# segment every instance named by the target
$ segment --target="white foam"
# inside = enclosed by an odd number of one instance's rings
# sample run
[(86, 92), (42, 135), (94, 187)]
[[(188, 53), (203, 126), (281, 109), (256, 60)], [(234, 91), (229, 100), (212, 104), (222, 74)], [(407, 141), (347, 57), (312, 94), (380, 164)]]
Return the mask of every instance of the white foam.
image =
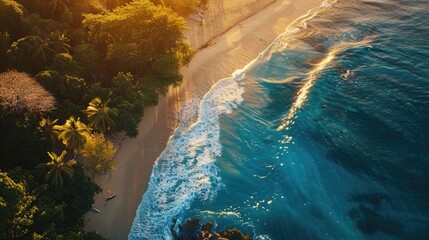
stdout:
[(271, 238), (267, 235), (259, 235), (255, 237), (255, 240), (271, 240)]
[[(173, 218), (178, 216), (184, 209), (188, 209), (194, 199), (207, 200), (213, 198), (222, 185), (218, 173), (218, 169), (215, 164), (215, 159), (221, 155), (221, 146), (219, 142), (220, 128), (218, 120), (220, 115), (230, 113), (243, 101), (242, 94), (244, 90), (240, 83), (244, 76), (244, 71), (233, 77), (221, 80), (204, 96), (200, 103), (197, 121), (185, 129), (180, 127), (175, 132), (164, 151), (158, 159), (154, 166), (148, 188), (140, 205), (128, 239), (165, 239), (165, 236), (169, 236), (169, 226)], [(182, 116), (189, 116), (184, 113)], [(184, 120), (192, 118), (182, 118)]]
[[(239, 84), (245, 75), (246, 71), (254, 66), (281, 46), (285, 37), (298, 32), (306, 26), (305, 21), (314, 17), (321, 8), (327, 8), (323, 5), (310, 11), (305, 15), (297, 19), (286, 29), (285, 33), (281, 35), (264, 51), (258, 57), (243, 68), (234, 72), (231, 77), (221, 80), (213, 86), (200, 102), (195, 98), (181, 113), (181, 122), (168, 143), (166, 148), (154, 164), (148, 188), (138, 209), (128, 239), (172, 239), (169, 228), (173, 218), (178, 217), (184, 210), (188, 209), (195, 199), (208, 200), (213, 198), (222, 186), (221, 180), (218, 174), (219, 170), (215, 164), (215, 159), (221, 155), (219, 115), (231, 113), (243, 100), (242, 95), (245, 89)], [(195, 116), (191, 116), (198, 111), (198, 119), (194, 122)], [(256, 239), (269, 239), (266, 235)], [(198, 102), (200, 107), (196, 107)]]
[(251, 62), (248, 66), (253, 64), (257, 61), (261, 61), (265, 60), (270, 59), (273, 53), (278, 52), (285, 50), (288, 46), (290, 41), (294, 39), (295, 35), (299, 33), (303, 30), (307, 29), (307, 22), (315, 17), (320, 13), (325, 10), (333, 6), (338, 0), (325, 0), (320, 6), (309, 10), (306, 14), (298, 18), (288, 25), (285, 31), (276, 38), (264, 51), (259, 54), (258, 58)]
[(201, 99), (197, 96), (195, 94), (195, 96), (187, 100), (182, 102), (182, 107), (179, 116), (180, 121), (178, 126), (175, 131), (177, 132), (181, 132), (186, 131), (197, 118), (198, 116), (198, 111)]

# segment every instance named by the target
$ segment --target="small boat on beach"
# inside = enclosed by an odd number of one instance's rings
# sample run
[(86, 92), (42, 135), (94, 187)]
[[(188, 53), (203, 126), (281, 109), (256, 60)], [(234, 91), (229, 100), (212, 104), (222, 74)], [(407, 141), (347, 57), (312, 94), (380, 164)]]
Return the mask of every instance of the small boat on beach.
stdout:
[(108, 201), (116, 197), (118, 195), (115, 194), (110, 195), (109, 197), (107, 197), (106, 201)]
[(102, 212), (98, 209), (94, 207), (92, 207), (91, 210), (97, 213), (98, 213)]

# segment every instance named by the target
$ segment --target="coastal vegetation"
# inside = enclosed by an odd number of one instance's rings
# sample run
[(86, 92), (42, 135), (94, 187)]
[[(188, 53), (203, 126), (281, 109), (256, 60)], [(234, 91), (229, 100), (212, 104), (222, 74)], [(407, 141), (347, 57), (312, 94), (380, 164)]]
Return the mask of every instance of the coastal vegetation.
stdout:
[(116, 152), (115, 144), (109, 138), (113, 132), (125, 131), (128, 136), (134, 137), (138, 134), (137, 127), (146, 106), (157, 104), (158, 94), (165, 94), (169, 87), (179, 85), (183, 79), (178, 69), (189, 63), (193, 53), (183, 34), (186, 24), (182, 16), (191, 12), (199, 0), (102, 0), (80, 1), (56, 0), (0, 0), (0, 91), (0, 124), (2, 131), (0, 143), (0, 239), (103, 239), (96, 233), (85, 231), (83, 216), (92, 207), (94, 195), (101, 190), (93, 181), (94, 177), (108, 173), (115, 167), (113, 159)]
[[(0, 140), (0, 239), (32, 239), (89, 240), (104, 239), (97, 232), (86, 232), (83, 215), (92, 209), (95, 194), (102, 190), (94, 182), (95, 177), (109, 173), (115, 168), (114, 157), (117, 151), (111, 137), (114, 132), (124, 131), (130, 138), (138, 135), (137, 127), (146, 106), (157, 104), (158, 94), (165, 94), (170, 87), (178, 86), (183, 81), (179, 69), (189, 63), (194, 53), (182, 33), (187, 29), (183, 16), (192, 13), (197, 5), (205, 6), (208, 0), (91, 0), (81, 1), (59, 0), (0, 0), (0, 125), (2, 132)], [(211, 223), (199, 224), (199, 220), (194, 219), (178, 225), (179, 231), (174, 231), (175, 221), (171, 231), (173, 239), (253, 239), (236, 229), (219, 231)], [(107, 199), (115, 198), (116, 193)]]

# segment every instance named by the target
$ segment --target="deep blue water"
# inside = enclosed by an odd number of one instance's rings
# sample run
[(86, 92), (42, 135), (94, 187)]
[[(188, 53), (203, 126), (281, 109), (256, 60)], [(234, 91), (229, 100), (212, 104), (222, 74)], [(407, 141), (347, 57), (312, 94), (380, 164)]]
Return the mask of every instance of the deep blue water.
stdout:
[[(295, 22), (256, 60), (234, 74), (232, 78), (222, 80), (200, 101), (194, 99), (184, 111), (182, 122), (154, 167), (149, 186), (137, 213), (129, 239), (170, 239), (169, 227), (174, 216), (183, 222), (188, 218), (200, 218), (202, 222), (211, 221), (216, 223), (217, 230), (237, 227), (259, 239), (429, 239), (429, 1), (425, 0), (343, 0), (331, 4), (326, 3)], [(197, 111), (198, 119), (189, 118)]]

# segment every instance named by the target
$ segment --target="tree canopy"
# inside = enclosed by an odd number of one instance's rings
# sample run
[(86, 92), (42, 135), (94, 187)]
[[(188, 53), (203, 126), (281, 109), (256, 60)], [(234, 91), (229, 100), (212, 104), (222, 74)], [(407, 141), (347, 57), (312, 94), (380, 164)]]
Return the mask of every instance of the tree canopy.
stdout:
[(4, 33), (6, 32), (14, 37), (19, 37), (22, 33), (22, 22), (24, 14), (25, 9), (22, 5), (12, 0), (0, 0), (0, 33)]
[[(138, 76), (151, 76), (153, 86), (161, 85), (166, 86), (179, 83), (182, 79), (179, 71), (180, 67), (189, 63), (192, 52), (183, 34), (183, 30), (187, 29), (185, 20), (171, 9), (152, 4), (149, 0), (136, 0), (124, 6), (102, 14), (86, 14), (83, 23), (88, 30), (90, 42), (102, 49), (106, 57), (115, 72), (130, 72)], [(158, 91), (163, 88), (157, 87)]]
[(116, 108), (112, 108), (108, 107), (108, 105), (109, 101), (105, 102), (104, 102), (99, 98), (94, 98), (89, 104), (89, 105), (84, 111), (88, 118), (89, 122), (89, 126), (101, 131), (105, 133), (111, 129), (115, 124), (113, 120), (112, 119), (113, 116), (117, 116), (118, 112)]
[(10, 66), (20, 71), (25, 71), (33, 74), (43, 69), (42, 68), (46, 65), (50, 63), (55, 52), (50, 48), (47, 42), (40, 37), (32, 35), (29, 35), (25, 37), (20, 39), (13, 43), (8, 51), (8, 54), (10, 58)]
[(75, 119), (72, 115), (63, 125), (57, 125), (52, 128), (57, 131), (58, 135), (58, 138), (62, 140), (64, 145), (68, 146), (71, 149), (78, 149), (83, 146), (86, 140), (89, 135), (89, 130), (86, 125), (82, 122), (81, 122), (79, 118)]
[(0, 200), (0, 239), (15, 239), (32, 236), (29, 227), (33, 224), (34, 216), (38, 209), (33, 204), (35, 197), (29, 194), (28, 193), (24, 184), (17, 182), (10, 178), (6, 173), (0, 172), (0, 193), (1, 191)]
[(168, 89), (181, 83), (182, 79), (179, 69), (189, 63), (193, 53), (183, 34), (187, 24), (181, 16), (193, 10), (199, 0), (94, 0), (88, 1), (66, 0), (0, 0), (0, 124), (2, 131), (0, 142), (0, 239), (103, 239), (96, 233), (85, 233), (83, 215), (92, 208), (94, 194), (101, 190), (91, 179), (97, 175), (106, 174), (114, 169), (116, 147), (104, 134), (110, 131), (125, 131), (128, 136), (135, 137), (138, 133), (137, 128), (146, 107), (157, 103), (158, 95), (166, 93)]
[(103, 134), (95, 134), (89, 138), (79, 152), (82, 157), (82, 164), (84, 169), (90, 176), (94, 177), (98, 175), (102, 175), (107, 173), (111, 171), (115, 166), (115, 162), (112, 160), (116, 152), (116, 149), (113, 144), (110, 140), (105, 138)]
[(62, 188), (66, 178), (72, 178), (74, 174), (74, 166), (76, 165), (76, 161), (72, 159), (70, 160), (66, 160), (64, 159), (67, 153), (64, 149), (59, 157), (55, 152), (48, 152), (49, 158), (50, 156), (50, 161), (39, 166), (49, 168), (45, 178), (47, 182), (51, 183), (54, 187), (58, 188)]

